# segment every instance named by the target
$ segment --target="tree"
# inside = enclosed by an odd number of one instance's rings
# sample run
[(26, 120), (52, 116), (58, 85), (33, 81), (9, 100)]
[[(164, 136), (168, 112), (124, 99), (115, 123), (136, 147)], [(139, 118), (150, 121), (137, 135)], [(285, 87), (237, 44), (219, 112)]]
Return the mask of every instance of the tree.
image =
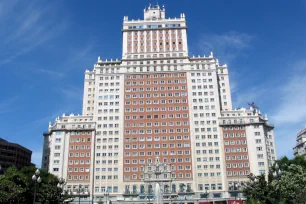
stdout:
[(268, 175), (268, 181), (266, 181), (264, 175), (258, 176), (249, 175), (250, 182), (248, 182), (244, 190), (244, 193), (248, 200), (254, 200), (258, 201), (262, 203), (278, 203), (281, 201), (288, 204), (306, 204), (306, 161), (304, 157), (298, 156), (291, 160), (286, 157), (282, 158), (275, 163), (278, 164), (279, 168), (282, 172), (281, 176), (277, 178), (273, 177), (273, 173), (276, 169), (275, 164), (272, 166)]
[[(59, 200), (61, 204), (63, 201), (71, 197), (66, 193), (68, 192), (64, 192), (62, 188), (58, 187), (59, 179), (55, 176), (54, 175), (49, 173), (45, 170), (41, 170), (40, 172), (40, 176), (42, 180), (42, 181), (38, 189), (38, 195), (42, 204), (58, 204)], [(26, 174), (28, 178), (32, 178), (31, 177), (35, 171), (35, 167), (26, 167), (21, 170), (24, 174)], [(34, 189), (34, 186), (32, 182), (32, 189)]]
[(265, 179), (265, 175), (254, 176), (253, 174), (252, 174), (248, 176), (250, 180), (250, 181), (245, 187), (243, 191), (248, 201), (254, 200), (269, 204), (269, 203), (273, 203), (274, 200), (270, 197), (269, 193), (272, 187)]
[[(32, 204), (33, 202), (34, 191), (35, 185), (32, 181), (32, 176), (36, 169), (33, 165), (19, 170), (15, 167), (8, 168), (4, 175), (0, 176), (0, 204)], [(44, 170), (40, 170), (40, 176), (42, 181), (39, 185), (37, 191), (37, 197), (40, 202), (44, 204), (58, 204), (58, 200), (61, 203), (71, 197), (61, 188), (57, 187), (59, 180), (57, 177), (51, 174)]]
[[(279, 160), (278, 160), (275, 162), (279, 165), (280, 169), (282, 169), (286, 170), (286, 168), (290, 166), (292, 164), (299, 166), (300, 166), (304, 169), (306, 170), (306, 160), (304, 156), (297, 156), (294, 158), (290, 160), (291, 159), (289, 159), (285, 156), (283, 157)], [(274, 171), (274, 169), (275, 164), (272, 168)]]
[(283, 174), (279, 182), (275, 180), (272, 181), (272, 186), (274, 190), (277, 194), (282, 196), (283, 201), (284, 201), (289, 204), (291, 203), (298, 204), (305, 204), (306, 202), (306, 170), (301, 167), (303, 166), (292, 164), (291, 164)]
[(19, 172), (17, 168), (16, 167), (12, 167), (7, 169), (6, 173), (0, 177), (0, 204), (11, 204), (26, 203), (26, 199), (24, 195), (26, 194), (28, 182), (25, 176)]

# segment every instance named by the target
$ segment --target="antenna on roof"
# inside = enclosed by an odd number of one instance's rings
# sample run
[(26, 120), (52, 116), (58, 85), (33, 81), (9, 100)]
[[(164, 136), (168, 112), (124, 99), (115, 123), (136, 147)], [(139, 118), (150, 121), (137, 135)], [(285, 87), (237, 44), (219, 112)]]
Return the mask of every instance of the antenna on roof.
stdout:
[(248, 103), (249, 106), (256, 110), (259, 110), (259, 107), (255, 105), (255, 103), (253, 101), (252, 103)]

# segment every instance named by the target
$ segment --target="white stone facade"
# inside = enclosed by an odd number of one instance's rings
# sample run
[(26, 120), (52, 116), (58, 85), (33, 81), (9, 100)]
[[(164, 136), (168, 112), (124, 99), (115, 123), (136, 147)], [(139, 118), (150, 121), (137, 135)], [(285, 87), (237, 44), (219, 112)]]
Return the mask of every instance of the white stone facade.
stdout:
[[(263, 117), (259, 110), (255, 110), (252, 108), (248, 109), (242, 108), (237, 110), (221, 111), (220, 125), (223, 129), (225, 128), (229, 129), (231, 128), (234, 130), (239, 128), (242, 133), (246, 134), (242, 137), (240, 133), (239, 137), (243, 139), (238, 141), (246, 141), (246, 146), (245, 152), (248, 157), (247, 161), (244, 162), (248, 164), (248, 173), (241, 174), (237, 169), (232, 172), (237, 171), (236, 175), (231, 173), (229, 176), (227, 167), (225, 170), (228, 177), (229, 182), (241, 180), (239, 181), (247, 180), (247, 176), (250, 172), (255, 175), (268, 174), (270, 168), (277, 158), (274, 134), (274, 126), (269, 123), (267, 115)], [(228, 154), (232, 154), (233, 150), (232, 148), (226, 148), (231, 144), (227, 144), (224, 142), (224, 150), (230, 150)], [(226, 163), (231, 159), (225, 158)], [(234, 152), (238, 148), (234, 146)], [(242, 161), (236, 160), (237, 164)], [(224, 140), (226, 135), (223, 133)], [(234, 139), (229, 141), (233, 143)], [(233, 135), (233, 139), (237, 136)], [(242, 128), (244, 131), (241, 131)]]
[[(189, 125), (187, 137), (191, 145), (192, 179), (182, 176), (174, 175), (173, 183), (179, 186), (182, 182), (191, 186), (193, 194), (180, 194), (180, 199), (200, 200), (205, 190), (209, 191), (208, 199), (218, 200), (228, 198), (228, 183), (246, 180), (246, 173), (267, 173), (269, 168), (276, 158), (276, 151), (274, 141), (273, 126), (268, 123), (267, 117), (262, 117), (258, 111), (245, 109), (233, 110), (232, 105), (228, 66), (221, 65), (211, 52), (208, 56), (188, 56), (187, 29), (185, 14), (181, 14), (179, 18), (166, 18), (165, 8), (155, 7), (150, 7), (144, 10), (144, 20), (130, 20), (125, 16), (123, 22), (123, 37), (122, 60), (103, 60), (99, 57), (92, 70), (85, 70), (83, 106), (83, 116), (66, 116), (56, 121), (55, 125), (49, 127), (49, 132), (45, 135), (43, 167), (58, 176), (67, 178), (68, 145), (70, 131), (63, 132), (60, 137), (57, 132), (63, 124), (68, 127), (78, 121), (65, 121), (65, 117), (88, 119), (94, 128), (92, 147), (89, 189), (97, 200), (104, 197), (105, 192), (110, 193), (109, 199), (115, 202), (121, 200), (132, 202), (141, 202), (141, 198), (126, 196), (122, 193), (126, 189), (132, 189), (131, 184), (137, 185), (137, 188), (144, 183), (141, 179), (128, 181), (124, 177), (125, 168), (124, 167), (126, 128), (125, 115), (127, 114), (126, 91), (133, 93), (133, 89), (128, 88), (125, 81), (129, 76), (145, 76), (161, 74), (175, 76), (186, 76), (186, 93), (182, 92), (187, 98)], [(239, 138), (243, 134), (243, 139), (235, 139), (238, 145), (234, 151), (242, 151), (245, 161), (236, 164), (242, 165), (239, 171), (229, 170), (227, 167), (236, 166), (235, 162), (226, 160), (232, 152), (226, 145), (233, 143), (229, 138), (225, 139), (226, 131), (231, 131), (232, 126), (236, 126), (241, 123), (238, 129)], [(57, 151), (63, 156), (55, 166), (53, 156)], [(55, 145), (65, 146), (66, 149), (55, 150)], [(157, 114), (162, 112), (162, 106), (156, 105)], [(63, 138), (58, 145), (54, 143), (58, 137)], [(135, 155), (139, 156), (140, 150), (135, 146)], [(137, 108), (127, 108), (136, 112), (141, 114)], [(133, 159), (140, 164), (145, 160), (141, 159)], [(147, 161), (155, 160), (151, 157), (146, 157)], [(168, 89), (165, 94), (173, 94)], [(136, 99), (141, 100), (138, 95), (134, 94)], [(158, 151), (165, 153), (161, 150), (155, 149), (151, 151)], [(59, 171), (52, 171), (59, 166)], [(167, 87), (168, 80), (163, 87)], [(168, 118), (165, 122), (172, 122)]]
[(297, 135), (296, 144), (297, 145), (293, 148), (294, 152), (294, 156), (304, 156), (306, 159), (306, 129), (301, 130)]
[(68, 115), (64, 115), (56, 119), (53, 125), (49, 124), (48, 132), (44, 133), (44, 141), (42, 163), (42, 168), (46, 170), (60, 178), (64, 178), (67, 183), (65, 188), (75, 194), (80, 185), (82, 185), (86, 193), (91, 192), (92, 186), (93, 168), (94, 161), (93, 160), (94, 151), (95, 133), (95, 123), (92, 116)]

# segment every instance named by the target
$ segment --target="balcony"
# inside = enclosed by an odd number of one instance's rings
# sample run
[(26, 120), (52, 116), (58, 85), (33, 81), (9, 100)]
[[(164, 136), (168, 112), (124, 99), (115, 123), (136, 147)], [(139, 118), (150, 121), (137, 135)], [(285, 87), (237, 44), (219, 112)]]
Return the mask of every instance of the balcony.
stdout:
[(230, 126), (241, 125), (250, 124), (248, 123), (247, 123), (243, 121), (237, 121), (236, 123), (234, 122), (225, 121), (224, 123), (224, 121), (220, 121), (219, 125), (222, 126)]
[(123, 196), (138, 196), (139, 194), (140, 193), (136, 190), (131, 191), (127, 190), (126, 189), (123, 193)]
[(163, 172), (159, 169), (154, 170), (152, 171), (155, 175), (159, 175)]
[(81, 192), (77, 191), (69, 191), (68, 194), (74, 197), (86, 197), (90, 196), (90, 192), (88, 191)]
[(179, 190), (178, 194), (180, 195), (185, 194), (183, 195), (190, 194), (194, 194), (194, 191), (190, 188), (185, 189), (187, 190), (181, 189)]

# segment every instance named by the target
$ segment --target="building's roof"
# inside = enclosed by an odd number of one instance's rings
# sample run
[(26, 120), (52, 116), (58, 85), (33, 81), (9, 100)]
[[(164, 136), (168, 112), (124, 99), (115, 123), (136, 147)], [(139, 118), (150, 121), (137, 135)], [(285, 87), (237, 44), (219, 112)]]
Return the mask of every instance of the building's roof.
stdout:
[(297, 133), (297, 137), (299, 137), (304, 136), (302, 135), (306, 133), (306, 128), (305, 128), (301, 130)]
[(19, 149), (23, 149), (23, 150), (28, 152), (31, 153), (32, 153), (32, 151), (25, 147), (19, 144), (10, 142), (6, 140), (5, 140), (2, 138), (0, 138), (0, 143), (5, 144), (11, 146), (18, 147)]
[(6, 142), (8, 141), (0, 137), (0, 142)]

